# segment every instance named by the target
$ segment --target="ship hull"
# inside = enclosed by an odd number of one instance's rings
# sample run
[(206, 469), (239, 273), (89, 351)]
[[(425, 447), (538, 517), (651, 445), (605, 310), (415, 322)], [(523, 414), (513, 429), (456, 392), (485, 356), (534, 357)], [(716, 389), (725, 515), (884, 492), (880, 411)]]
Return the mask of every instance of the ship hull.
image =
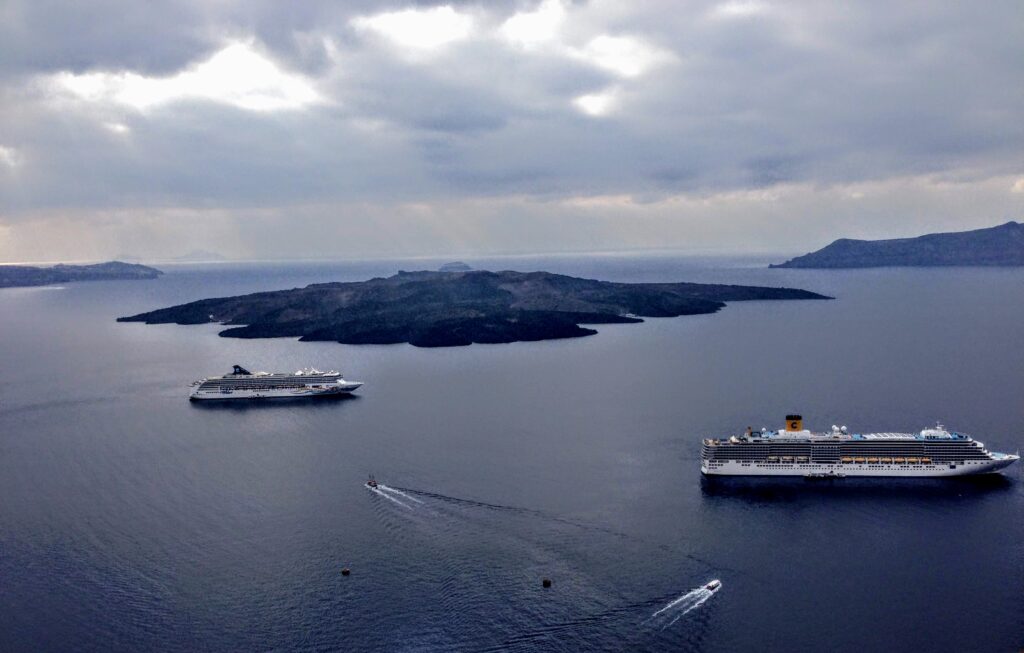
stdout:
[(337, 397), (349, 395), (361, 386), (361, 383), (344, 383), (328, 388), (288, 388), (251, 390), (247, 389), (234, 389), (229, 392), (224, 392), (219, 390), (205, 391), (195, 390), (190, 396), (190, 401), (235, 401), (258, 400), (290, 400)]
[(947, 477), (993, 473), (1015, 462), (1015, 456), (1003, 459), (969, 461), (953, 464), (929, 464), (909, 465), (887, 464), (847, 464), (797, 463), (789, 464), (728, 461), (702, 461), (701, 472), (707, 476), (793, 476), (834, 478), (849, 477)]

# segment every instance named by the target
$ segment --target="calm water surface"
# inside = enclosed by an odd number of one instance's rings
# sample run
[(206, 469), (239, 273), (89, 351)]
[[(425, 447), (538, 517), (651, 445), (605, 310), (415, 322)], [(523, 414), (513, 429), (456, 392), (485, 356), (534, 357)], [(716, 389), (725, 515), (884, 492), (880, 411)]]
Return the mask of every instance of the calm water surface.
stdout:
[[(814, 429), (843, 423), (857, 430), (917, 430), (938, 421), (980, 437), (991, 449), (1014, 452), (1024, 439), (1024, 270), (985, 269), (828, 271), (768, 270), (758, 261), (604, 257), (472, 261), (493, 269), (541, 269), (621, 281), (695, 281), (796, 286), (836, 296), (836, 302), (736, 302), (718, 314), (598, 327), (600, 334), (584, 339), (444, 349), (217, 338), (217, 326), (116, 324), (115, 317), (186, 301), (333, 280), (359, 280), (440, 262), (175, 266), (159, 281), (84, 283), (57, 289), (0, 289), (0, 650), (396, 650), (1009, 651), (1024, 646), (1024, 502), (1019, 465), (1001, 476), (969, 481), (704, 483), (699, 475), (699, 438), (762, 426), (777, 427), (786, 412), (801, 411)], [(268, 370), (339, 367), (366, 385), (354, 399), (319, 403), (236, 406), (192, 405), (186, 400), (190, 381), (237, 364)], [(724, 583), (715, 596), (685, 595), (714, 577)], [(375, 494), (362, 486), (369, 471), (394, 490)]]

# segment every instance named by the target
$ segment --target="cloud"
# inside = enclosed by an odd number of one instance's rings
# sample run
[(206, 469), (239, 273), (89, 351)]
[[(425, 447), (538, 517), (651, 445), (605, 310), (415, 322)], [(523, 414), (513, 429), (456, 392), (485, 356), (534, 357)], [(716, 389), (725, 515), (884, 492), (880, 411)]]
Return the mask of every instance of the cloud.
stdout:
[(629, 78), (640, 76), (659, 64), (672, 61), (677, 58), (668, 51), (649, 45), (642, 40), (631, 36), (620, 36), (600, 35), (591, 40), (582, 48), (571, 50), (572, 56), (621, 76)]
[[(46, 220), (53, 238), (67, 233), (69, 252), (94, 228), (98, 249), (105, 233), (133, 233), (154, 247), (177, 248), (181, 234), (163, 221), (179, 219), (239, 221), (259, 211), (263, 231), (238, 235), (251, 253), (270, 251), (300, 213), (314, 228), (295, 231), (294, 240), (318, 248), (344, 228), (383, 252), (392, 239), (405, 251), (456, 246), (446, 240), (451, 220), (460, 246), (484, 249), (614, 242), (719, 242), (719, 236), (744, 249), (782, 220), (794, 226), (786, 238), (839, 228), (832, 212), (867, 232), (891, 230), (880, 218), (857, 222), (856, 209), (922, 227), (929, 210), (940, 228), (1021, 217), (1024, 96), (1016, 5), (995, 3), (983, 13), (956, 3), (920, 8), (892, 3), (848, 4), (653, 0), (648, 3), (507, 0), (488, 3), (373, 2), (213, 3), (55, 5), (43, 0), (9, 0), (0, 18), (0, 224), (24, 247), (34, 247), (26, 231)], [(947, 208), (920, 198), (937, 196), (937, 180), (947, 180), (976, 205), (950, 201)], [(740, 211), (701, 209), (708, 197), (724, 208), (726, 197), (740, 198), (763, 231)], [(585, 214), (602, 225), (577, 241), (572, 234), (572, 219)], [(365, 229), (352, 230), (360, 215), (372, 215), (374, 227), (391, 236), (380, 243)], [(132, 231), (133, 216), (148, 216), (147, 237)], [(651, 230), (634, 230), (634, 221), (649, 213)], [(191, 231), (226, 242), (228, 231)], [(632, 198), (632, 204), (607, 205), (607, 197)], [(589, 197), (611, 209), (582, 208)], [(874, 194), (874, 183), (893, 190)]]
[(14, 224), (0, 232), (0, 261), (98, 259), (127, 254), (147, 259), (176, 256), (191, 250), (212, 250), (233, 258), (358, 258), (415, 256), (459, 257), (464, 255), (665, 249), (693, 253), (767, 253), (791, 255), (822, 247), (838, 237), (863, 238), (907, 237), (930, 231), (947, 231), (983, 227), (1020, 216), (1021, 199), (1008, 191), (1013, 182), (1007, 176), (979, 182), (950, 182), (927, 175), (820, 188), (808, 183), (783, 184), (767, 189), (678, 194), (651, 199), (638, 194), (593, 194), (547, 199), (518, 195), (477, 198), (451, 198), (429, 201), (298, 203), (283, 207), (165, 209), (161, 208), (102, 209), (40, 212), (30, 224)]
[(0, 165), (12, 169), (17, 167), (21, 162), (21, 158), (19, 152), (14, 148), (6, 146), (0, 145)]
[(356, 16), (349, 23), (358, 30), (372, 32), (385, 38), (398, 47), (420, 51), (430, 51), (467, 38), (473, 33), (473, 19), (470, 15), (458, 12), (448, 5), (425, 9), (408, 9), (365, 16)]
[(312, 82), (301, 76), (285, 72), (279, 66), (248, 43), (236, 42), (226, 46), (207, 59), (173, 75), (164, 77), (150, 77), (131, 72), (58, 73), (50, 78), (51, 86), (86, 102), (116, 103), (140, 110), (145, 110), (183, 100), (207, 100), (254, 111), (272, 111), (301, 109), (321, 99)]
[(732, 0), (717, 5), (712, 8), (710, 14), (713, 18), (726, 19), (740, 19), (747, 18), (768, 13), (769, 9), (768, 4), (759, 0)]
[(544, 0), (537, 5), (535, 10), (518, 12), (503, 22), (498, 32), (500, 36), (512, 44), (528, 49), (534, 49), (556, 41), (560, 36), (562, 28), (567, 16), (567, 12), (561, 0)]
[(582, 95), (574, 98), (573, 103), (579, 110), (588, 115), (596, 117), (605, 116), (609, 114), (615, 110), (618, 98), (614, 89), (610, 89), (602, 92)]
[(131, 129), (128, 125), (120, 122), (106, 122), (102, 125), (113, 133), (118, 134), (126, 134), (130, 133)]

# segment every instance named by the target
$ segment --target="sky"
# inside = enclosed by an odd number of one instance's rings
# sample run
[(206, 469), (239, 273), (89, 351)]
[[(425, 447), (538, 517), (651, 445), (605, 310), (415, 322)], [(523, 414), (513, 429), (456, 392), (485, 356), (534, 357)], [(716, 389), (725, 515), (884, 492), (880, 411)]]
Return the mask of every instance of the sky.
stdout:
[(963, 2), (581, 1), (557, 0), (471, 3), (184, 0), (180, 2), (6, 0), (0, 4), (0, 262), (175, 258), (197, 250), (239, 259), (356, 258), (650, 250), (732, 254), (797, 253), (819, 248), (839, 237), (882, 238), (985, 227), (1024, 217), (1024, 4), (1018, 1)]

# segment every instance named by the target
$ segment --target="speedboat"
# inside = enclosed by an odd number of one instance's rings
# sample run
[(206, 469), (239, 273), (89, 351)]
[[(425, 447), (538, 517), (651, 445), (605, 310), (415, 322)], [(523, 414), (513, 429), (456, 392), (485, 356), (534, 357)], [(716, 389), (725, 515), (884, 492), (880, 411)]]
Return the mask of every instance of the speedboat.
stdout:
[(370, 475), (368, 481), (366, 482), (366, 486), (372, 489), (374, 489), (378, 487), (378, 483), (373, 476), (374, 475)]
[(706, 584), (703, 588), (709, 591), (714, 591), (721, 587), (721, 580), (715, 579)]

